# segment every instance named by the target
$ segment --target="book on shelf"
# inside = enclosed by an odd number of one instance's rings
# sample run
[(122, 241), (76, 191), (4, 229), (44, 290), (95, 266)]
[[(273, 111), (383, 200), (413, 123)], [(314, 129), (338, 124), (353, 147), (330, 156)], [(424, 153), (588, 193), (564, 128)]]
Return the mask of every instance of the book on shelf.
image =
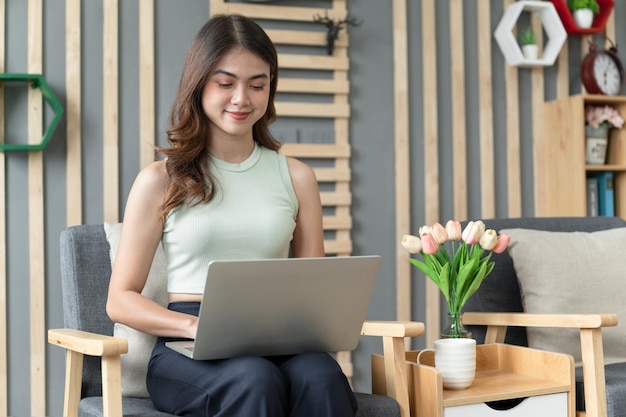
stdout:
[(598, 214), (601, 216), (615, 216), (614, 196), (613, 177), (613, 172), (607, 171), (596, 174), (598, 191)]
[(595, 217), (599, 215), (598, 187), (598, 180), (595, 176), (591, 176), (586, 178), (586, 185), (587, 207), (587, 215), (591, 217)]

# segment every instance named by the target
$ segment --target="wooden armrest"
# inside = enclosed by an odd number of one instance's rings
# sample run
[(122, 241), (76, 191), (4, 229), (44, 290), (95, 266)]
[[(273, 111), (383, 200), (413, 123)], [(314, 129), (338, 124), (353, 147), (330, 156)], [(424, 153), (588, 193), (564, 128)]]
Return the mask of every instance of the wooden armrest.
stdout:
[(83, 361), (83, 355), (100, 356), (101, 358), (103, 409), (103, 415), (110, 417), (122, 417), (121, 368), (120, 355), (128, 352), (128, 343), (126, 339), (119, 338), (71, 329), (49, 329), (48, 334), (48, 342), (66, 349), (66, 371), (63, 415), (69, 417), (77, 417), (81, 393)]
[(602, 327), (616, 326), (618, 322), (617, 314), (540, 314), (518, 313), (463, 313), (463, 323), (467, 325), (488, 325), (485, 343), (504, 343), (507, 326), (576, 328), (580, 330), (580, 339), (581, 347), (586, 417), (607, 417), (607, 409), (602, 333)]
[(616, 314), (541, 314), (519, 313), (481, 313), (467, 312), (463, 314), (463, 323), (467, 325), (510, 326), (537, 327), (554, 327), (589, 328), (597, 328), (615, 326), (618, 324), (618, 318)]
[(361, 335), (373, 336), (408, 337), (413, 337), (421, 335), (424, 333), (424, 324), (419, 322), (405, 321), (365, 321), (361, 331)]
[(400, 408), (401, 417), (410, 417), (410, 410), (405, 349), (405, 338), (417, 336), (424, 334), (424, 324), (419, 322), (405, 321), (367, 321), (363, 323), (361, 334), (369, 336), (381, 336), (383, 339), (383, 351), (386, 395), (395, 399), (398, 403)]
[(80, 353), (95, 356), (101, 356), (120, 355), (128, 352), (128, 342), (124, 339), (72, 329), (50, 329), (48, 332), (48, 342), (55, 345)]

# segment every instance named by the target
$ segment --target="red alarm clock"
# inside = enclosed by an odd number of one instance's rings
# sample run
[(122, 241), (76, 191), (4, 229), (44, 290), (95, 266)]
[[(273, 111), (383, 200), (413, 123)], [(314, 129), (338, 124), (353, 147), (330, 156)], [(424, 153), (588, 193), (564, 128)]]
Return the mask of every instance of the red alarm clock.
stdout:
[(583, 85), (589, 94), (619, 95), (623, 91), (625, 76), (624, 67), (617, 53), (617, 48), (611, 40), (612, 46), (607, 49), (599, 50), (597, 46), (592, 42), (590, 42), (589, 52), (584, 58), (581, 65), (581, 76)]

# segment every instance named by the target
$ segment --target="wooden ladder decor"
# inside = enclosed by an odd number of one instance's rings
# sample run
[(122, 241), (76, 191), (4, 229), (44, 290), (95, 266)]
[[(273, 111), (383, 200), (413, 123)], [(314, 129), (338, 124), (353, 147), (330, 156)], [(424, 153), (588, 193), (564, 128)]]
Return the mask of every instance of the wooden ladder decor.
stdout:
[[(264, 28), (277, 47), (280, 72), (276, 100), (277, 124), (288, 119), (302, 121), (302, 125), (308, 126), (307, 122), (311, 122), (311, 128), (289, 129), (286, 137), (278, 137), (284, 144), (280, 152), (308, 163), (313, 167), (318, 180), (324, 213), (325, 253), (331, 256), (346, 256), (352, 253), (351, 230), (352, 226), (350, 185), (351, 175), (349, 162), (351, 153), (349, 141), (349, 127), (350, 107), (348, 97), (350, 86), (349, 80), (348, 37), (345, 27), (339, 30), (332, 46), (332, 54), (328, 54), (327, 26), (324, 22), (342, 22), (348, 18), (346, 0), (333, 0), (331, 8), (318, 8), (252, 3), (233, 3), (223, 0), (210, 0), (210, 14), (231, 13), (241, 14), (254, 19)], [(351, 379), (353, 372), (350, 352), (338, 352), (336, 357), (346, 375)], [(319, 129), (320, 123), (326, 123), (330, 128)]]

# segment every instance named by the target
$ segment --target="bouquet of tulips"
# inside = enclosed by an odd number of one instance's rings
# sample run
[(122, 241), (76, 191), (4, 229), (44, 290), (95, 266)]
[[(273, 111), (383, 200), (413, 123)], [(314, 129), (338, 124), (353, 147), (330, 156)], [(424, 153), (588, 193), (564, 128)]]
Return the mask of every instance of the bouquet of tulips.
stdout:
[(498, 235), (496, 231), (490, 229), (486, 230), (485, 224), (481, 221), (470, 221), (462, 232), (460, 221), (449, 220), (445, 227), (439, 223), (429, 226), (424, 226), (419, 229), (419, 236), (409, 235), (403, 235), (402, 246), (412, 254), (421, 253), (423, 260), (409, 258), (410, 262), (432, 280), (440, 290), (448, 303), (450, 314), (458, 316), (467, 300), (476, 292), (485, 278), (493, 270), (494, 262), (490, 260), (492, 253), (501, 253), (507, 248), (511, 238), (505, 234)]

